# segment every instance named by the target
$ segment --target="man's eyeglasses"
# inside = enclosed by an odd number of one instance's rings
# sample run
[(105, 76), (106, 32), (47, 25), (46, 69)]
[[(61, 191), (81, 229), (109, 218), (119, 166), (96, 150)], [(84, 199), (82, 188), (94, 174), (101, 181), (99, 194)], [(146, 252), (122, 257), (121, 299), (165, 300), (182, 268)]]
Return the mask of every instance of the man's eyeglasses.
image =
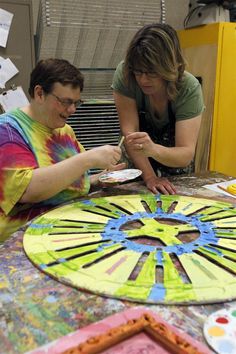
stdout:
[(68, 108), (72, 105), (76, 106), (74, 107), (79, 107), (83, 102), (84, 101), (80, 99), (75, 101), (71, 99), (63, 99), (52, 93), (50, 93), (52, 96), (56, 98), (58, 102), (66, 108)]

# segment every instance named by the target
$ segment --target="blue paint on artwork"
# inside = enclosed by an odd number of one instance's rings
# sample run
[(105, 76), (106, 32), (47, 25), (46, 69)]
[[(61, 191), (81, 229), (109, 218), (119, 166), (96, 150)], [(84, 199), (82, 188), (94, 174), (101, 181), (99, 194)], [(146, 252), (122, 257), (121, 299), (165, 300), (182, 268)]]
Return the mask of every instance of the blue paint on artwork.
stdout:
[(117, 244), (117, 243), (113, 241), (108, 243), (103, 243), (103, 244), (97, 247), (97, 251), (101, 252), (102, 251), (106, 249), (107, 248), (111, 247), (113, 245)]
[(0, 302), (3, 303), (8, 303), (12, 302), (13, 297), (14, 296), (10, 294), (6, 294), (2, 293), (1, 295), (0, 293)]
[(216, 254), (220, 256), (224, 256), (223, 255), (221, 251), (210, 246), (206, 246), (208, 245), (204, 246), (205, 249), (214, 254)]
[[(155, 251), (158, 247), (150, 245), (140, 244), (128, 239), (125, 231), (120, 231), (120, 227), (125, 224), (129, 222), (147, 218), (158, 219), (171, 219), (183, 222), (190, 225), (194, 229), (200, 233), (200, 235), (198, 239), (189, 243), (166, 246), (163, 246), (161, 251), (164, 251), (168, 253), (174, 253), (179, 256), (180, 255), (188, 253), (191, 253), (195, 250), (200, 246), (204, 246), (210, 243), (217, 244), (219, 240), (216, 237), (214, 230), (215, 225), (210, 222), (202, 222), (197, 215), (191, 216), (187, 216), (177, 213), (168, 214), (159, 210), (153, 213), (143, 212), (137, 212), (132, 215), (123, 215), (118, 219), (110, 219), (104, 229), (104, 231), (101, 235), (103, 239), (109, 238), (116, 243), (121, 242), (123, 246), (130, 250), (141, 253), (146, 252), (150, 252)], [(103, 247), (101, 245), (101, 250)]]
[(127, 239), (123, 241), (123, 245), (128, 249), (139, 253), (148, 252), (152, 252), (156, 250), (156, 247), (151, 245), (147, 245), (141, 244), (136, 243), (130, 240), (127, 240)]
[(40, 270), (41, 268), (42, 270), (47, 268), (47, 265), (45, 264), (40, 264), (39, 266)]
[(96, 205), (93, 201), (89, 200), (84, 200), (82, 201), (81, 202), (81, 203), (87, 205), (92, 206), (96, 206)]
[(48, 295), (50, 296), (47, 296), (45, 300), (49, 303), (54, 303), (58, 301), (56, 297), (52, 295)]
[(161, 301), (165, 299), (166, 291), (166, 289), (163, 284), (158, 283), (153, 286), (148, 298), (148, 300), (157, 301)]
[(156, 253), (157, 266), (158, 265), (163, 265), (163, 255), (162, 251), (158, 250)]
[(53, 228), (53, 225), (51, 224), (35, 224), (33, 222), (30, 226), (31, 228), (38, 229), (44, 229)]
[(120, 217), (125, 215), (127, 215), (122, 212), (117, 210), (115, 211), (114, 212), (114, 213), (120, 216)]
[(153, 197), (158, 201), (161, 201), (161, 194), (159, 194), (161, 193), (157, 194)]
[(230, 233), (234, 235), (236, 235), (235, 231), (233, 230), (224, 228), (224, 229), (221, 230), (221, 229), (216, 230), (216, 234), (221, 234)]
[(192, 208), (192, 205), (194, 204), (190, 203), (184, 207), (183, 210), (185, 211), (189, 209), (191, 206)]

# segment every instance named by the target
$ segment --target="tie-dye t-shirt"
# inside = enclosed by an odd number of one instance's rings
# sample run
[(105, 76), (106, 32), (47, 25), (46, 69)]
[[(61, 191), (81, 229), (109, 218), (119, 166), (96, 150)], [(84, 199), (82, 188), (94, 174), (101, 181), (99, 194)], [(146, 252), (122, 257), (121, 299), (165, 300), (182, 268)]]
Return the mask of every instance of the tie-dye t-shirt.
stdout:
[(23, 204), (18, 202), (26, 189), (31, 179), (32, 175), (33, 169), (40, 167), (45, 167), (56, 163), (84, 151), (83, 146), (78, 142), (72, 129), (69, 125), (53, 130), (32, 119), (19, 109), (17, 109), (11, 112), (0, 115), (0, 243), (21, 226), (37, 215), (55, 206), (84, 195), (88, 193), (90, 186), (88, 175), (86, 174), (70, 186), (53, 197), (42, 202), (34, 204)]

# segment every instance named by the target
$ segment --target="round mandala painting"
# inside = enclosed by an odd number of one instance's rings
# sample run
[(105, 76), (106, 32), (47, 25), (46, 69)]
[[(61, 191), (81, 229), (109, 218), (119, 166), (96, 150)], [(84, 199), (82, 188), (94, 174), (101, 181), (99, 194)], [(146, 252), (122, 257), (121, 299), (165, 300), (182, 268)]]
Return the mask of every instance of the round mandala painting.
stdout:
[(104, 197), (75, 202), (52, 210), (35, 219), (28, 228), (24, 236), (24, 246), (26, 254), (34, 264), (47, 274), (66, 284), (105, 296), (133, 301), (151, 303), (179, 304), (219, 302), (236, 298), (236, 210), (231, 204), (211, 200), (182, 196), (141, 194)]

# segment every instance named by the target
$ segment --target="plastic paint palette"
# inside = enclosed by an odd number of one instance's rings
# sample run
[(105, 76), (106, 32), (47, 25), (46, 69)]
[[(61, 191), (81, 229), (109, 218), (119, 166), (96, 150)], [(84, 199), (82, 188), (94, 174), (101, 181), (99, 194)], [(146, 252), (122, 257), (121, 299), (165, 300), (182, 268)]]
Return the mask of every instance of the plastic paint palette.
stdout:
[(207, 320), (204, 325), (204, 334), (206, 339), (208, 343), (217, 353), (224, 354), (236, 354), (236, 307), (226, 310), (226, 309), (218, 311), (209, 316)]
[(142, 174), (142, 171), (138, 169), (123, 169), (125, 170), (113, 171), (109, 172), (104, 174), (99, 177), (100, 182), (107, 183), (119, 183), (134, 179)]

